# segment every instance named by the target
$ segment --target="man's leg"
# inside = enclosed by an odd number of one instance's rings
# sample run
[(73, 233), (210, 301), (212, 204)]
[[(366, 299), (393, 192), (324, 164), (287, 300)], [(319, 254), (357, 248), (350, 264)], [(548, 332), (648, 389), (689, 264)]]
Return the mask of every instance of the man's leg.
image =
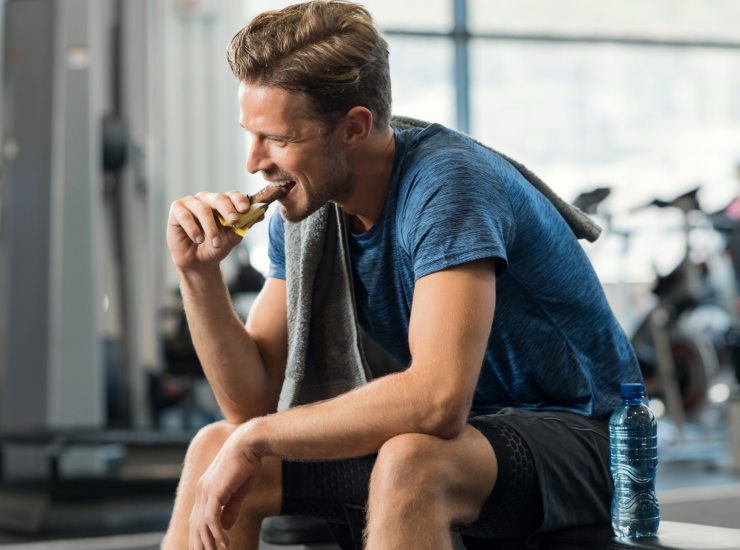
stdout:
[(404, 434), (390, 439), (380, 450), (371, 475), (366, 532), (367, 550), (387, 550), (416, 548), (435, 549), (450, 549), (452, 545), (450, 530), (451, 525), (470, 523), (477, 518), (484, 503), (494, 487), (498, 473), (497, 459), (489, 441), (476, 429), (468, 425), (461, 435), (451, 440), (420, 434)]
[[(187, 452), (170, 522), (162, 547), (163, 550), (188, 550), (189, 520), (194, 500), (196, 484), (225, 442), (238, 426), (224, 422), (218, 422), (202, 428), (191, 442)], [(279, 514), (281, 503), (281, 462), (276, 459), (264, 459), (260, 481), (244, 502), (239, 519), (229, 533), (232, 548), (256, 550), (258, 546), (261, 522), (264, 517)]]

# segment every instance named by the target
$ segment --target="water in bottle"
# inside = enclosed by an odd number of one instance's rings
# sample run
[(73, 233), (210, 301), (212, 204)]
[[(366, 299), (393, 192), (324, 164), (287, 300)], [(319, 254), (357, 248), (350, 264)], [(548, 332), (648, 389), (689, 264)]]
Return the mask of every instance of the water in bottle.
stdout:
[(614, 484), (614, 491), (611, 509), (611, 519), (614, 532), (617, 536), (634, 538), (657, 535), (660, 517), (659, 506), (655, 491), (655, 480), (657, 465), (657, 426), (655, 418), (647, 403), (643, 384), (621, 384), (622, 403), (612, 414), (609, 422), (611, 471)]

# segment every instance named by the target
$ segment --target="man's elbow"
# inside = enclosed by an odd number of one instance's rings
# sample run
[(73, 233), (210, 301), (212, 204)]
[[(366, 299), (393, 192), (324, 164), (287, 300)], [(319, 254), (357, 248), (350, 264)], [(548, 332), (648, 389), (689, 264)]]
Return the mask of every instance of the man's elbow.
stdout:
[(422, 432), (427, 434), (446, 439), (454, 439), (462, 433), (467, 423), (469, 410), (469, 404), (466, 399), (463, 404), (461, 400), (453, 397), (445, 397), (437, 399), (431, 399), (427, 402), (427, 406), (422, 421)]
[(220, 409), (226, 423), (234, 425), (240, 425), (255, 418), (260, 417), (276, 412), (277, 408), (277, 399), (270, 399), (265, 397), (262, 399), (254, 399), (240, 403), (230, 402), (220, 402)]
[(245, 415), (232, 414), (224, 413), (223, 415), (223, 419), (225, 423), (231, 426), (236, 427), (245, 423), (251, 419), (249, 416)]

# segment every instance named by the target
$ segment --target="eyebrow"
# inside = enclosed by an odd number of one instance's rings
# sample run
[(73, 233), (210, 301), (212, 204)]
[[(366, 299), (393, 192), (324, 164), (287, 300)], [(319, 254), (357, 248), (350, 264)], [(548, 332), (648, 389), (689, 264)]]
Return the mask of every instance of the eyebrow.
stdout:
[[(250, 132), (253, 133), (263, 135), (282, 135), (278, 132), (273, 132), (269, 131), (267, 132)], [(250, 131), (240, 122), (239, 121), (239, 126), (244, 130), (248, 132)]]
[[(296, 139), (297, 135), (295, 132), (286, 132), (286, 133), (274, 131), (269, 131), (265, 132), (250, 132), (251, 133), (264, 137), (275, 137), (284, 138), (288, 140), (292, 140)], [(249, 132), (247, 128), (239, 122), (239, 126), (246, 131)]]

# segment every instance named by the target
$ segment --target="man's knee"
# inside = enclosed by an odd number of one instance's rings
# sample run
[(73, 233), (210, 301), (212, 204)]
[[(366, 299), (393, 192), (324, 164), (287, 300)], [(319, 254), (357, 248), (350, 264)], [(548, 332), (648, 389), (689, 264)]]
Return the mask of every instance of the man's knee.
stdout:
[(381, 493), (389, 498), (395, 498), (406, 493), (411, 499), (441, 497), (448, 487), (450, 465), (438, 457), (439, 445), (443, 442), (435, 437), (422, 434), (402, 434), (387, 441), (379, 451), (371, 479), (371, 492)]
[(185, 460), (186, 463), (206, 461), (210, 462), (215, 456), (229, 437), (239, 426), (225, 421), (218, 421), (203, 427), (198, 431), (189, 444)]
[[(192, 439), (187, 451), (181, 484), (194, 490), (198, 481), (203, 473), (210, 465), (215, 457), (231, 435), (239, 428), (240, 424), (234, 424), (224, 421), (219, 421), (202, 427)], [(280, 510), (282, 488), (281, 461), (276, 458), (268, 457), (262, 459), (262, 466), (259, 481), (250, 491), (249, 497), (244, 500), (241, 509), (241, 514), (261, 518), (278, 514)]]

